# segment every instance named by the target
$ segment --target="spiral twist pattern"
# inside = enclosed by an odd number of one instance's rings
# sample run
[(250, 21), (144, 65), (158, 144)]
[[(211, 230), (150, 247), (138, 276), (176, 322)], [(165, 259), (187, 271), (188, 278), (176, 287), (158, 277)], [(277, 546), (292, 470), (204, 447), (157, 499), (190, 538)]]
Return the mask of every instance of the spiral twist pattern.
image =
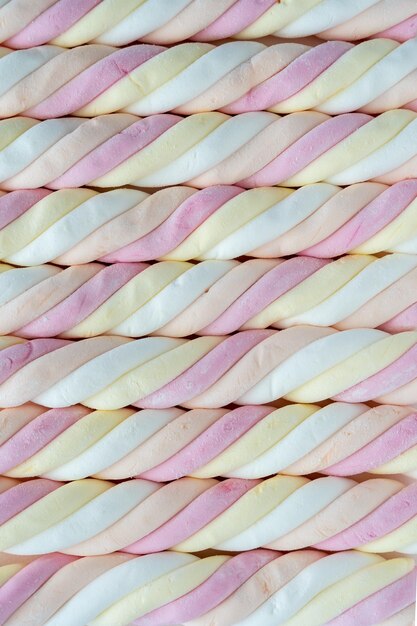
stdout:
[(139, 479), (115, 483), (91, 478), (65, 483), (40, 478), (22, 482), (0, 477), (0, 483), (5, 482), (5, 488), (1, 494), (0, 551), (21, 555), (48, 554), (56, 551), (79, 556), (93, 556), (121, 550), (134, 554), (146, 554), (171, 549), (181, 552), (193, 553), (211, 549), (239, 552), (261, 547), (287, 551), (312, 547), (329, 551), (341, 551), (353, 548), (372, 553), (399, 552), (411, 555), (417, 553), (417, 483), (406, 486), (400, 481), (384, 478), (373, 478), (360, 483), (349, 478), (329, 476), (310, 480), (304, 477), (279, 475), (263, 480), (229, 478), (223, 481), (187, 477), (165, 484)]
[(38, 121), (32, 118), (20, 117), (0, 121), (0, 188), (5, 190), (91, 186), (101, 188), (131, 185), (142, 187), (159, 187), (187, 183), (199, 188), (220, 184), (237, 184), (249, 188), (282, 184), (290, 188), (323, 181), (330, 183), (344, 185), (370, 180), (389, 184), (417, 176), (417, 112), (400, 109), (388, 111), (376, 117), (363, 113), (349, 113), (334, 117), (315, 111), (293, 113), (283, 117), (269, 112), (253, 112), (230, 116), (220, 112), (199, 113), (185, 118), (172, 114), (154, 115), (143, 119), (127, 113), (118, 113), (87, 119), (72, 117)]
[(92, 41), (119, 46), (139, 40), (162, 44), (169, 44), (189, 39), (200, 41), (210, 41), (233, 37), (239, 39), (255, 39), (268, 35), (289, 38), (317, 35), (324, 39), (345, 39), (354, 40), (368, 38), (375, 35), (389, 37), (402, 42), (417, 35), (416, 7), (414, 0), (357, 0), (343, 3), (338, 0), (302, 0), (279, 2), (275, 0), (218, 0), (211, 2), (204, 0), (125, 0), (121, 3), (108, 0), (33, 0), (29, 3), (13, 0), (2, 4), (0, 11), (0, 40), (14, 48), (25, 48), (50, 42), (66, 47), (72, 47)]
[(131, 404), (141, 408), (167, 408), (180, 405), (190, 408), (218, 408), (234, 402), (238, 404), (262, 404), (281, 398), (296, 402), (318, 402), (328, 399), (350, 402), (365, 402), (369, 400), (402, 405), (414, 405), (417, 401), (417, 331), (389, 334), (377, 329), (356, 329), (340, 331), (330, 328), (298, 326), (280, 331), (270, 330), (247, 330), (226, 337), (208, 336), (188, 340), (179, 338), (152, 337), (136, 340), (115, 336), (103, 336), (77, 341), (50, 338), (28, 340), (12, 336), (0, 337), (0, 406), (4, 408), (18, 406), (30, 401), (52, 408), (69, 406), (79, 403), (95, 409), (117, 409)]
[(174, 337), (184, 337), (192, 335), (225, 335), (241, 329), (283, 328), (306, 324), (317, 326), (333, 326), (343, 329), (380, 327), (391, 332), (417, 329), (417, 256), (394, 254), (380, 258), (362, 255), (342, 257), (333, 262), (301, 256), (286, 260), (255, 259), (244, 262), (211, 260), (196, 264), (168, 261), (151, 265), (122, 263), (106, 266), (95, 263), (75, 266), (62, 270), (52, 264), (21, 269), (0, 263), (0, 335), (13, 334), (28, 338), (46, 337), (83, 338), (107, 334), (136, 337), (152, 334)]
[(76, 480), (92, 476), (103, 479), (117, 480), (136, 477), (165, 482), (186, 476), (205, 478), (223, 476), (250, 479), (262, 478), (278, 473), (290, 475), (307, 475), (315, 473), (337, 476), (350, 476), (368, 472), (375, 474), (413, 474), (417, 469), (417, 412), (414, 408), (384, 405), (372, 408), (363, 404), (332, 403), (323, 408), (316, 405), (289, 404), (277, 409), (270, 406), (244, 406), (232, 409), (197, 409), (186, 411), (176, 408), (161, 410), (144, 409), (140, 411), (130, 408), (108, 411), (92, 411), (80, 405), (61, 409), (49, 409), (31, 404), (0, 411), (0, 473), (11, 477), (24, 478), (39, 476), (62, 481)]
[(0, 0), (0, 593), (0, 626), (280, 626), (411, 626), (415, 605), (417, 535), (417, 465), (417, 1), (413, 0), (143, 0)]
[(168, 552), (136, 557), (125, 553), (83, 558), (60, 554), (45, 555), (35, 559), (21, 559), (6, 555), (0, 557), (0, 578), (3, 584), (0, 589), (0, 618), (5, 626), (65, 626), (69, 623), (90, 624), (94, 626), (169, 626), (180, 623), (192, 626), (208, 626), (215, 623), (224, 626), (303, 626), (307, 624), (339, 626), (377, 622), (381, 626), (410, 626), (414, 616), (416, 574), (413, 559), (405, 557), (385, 559), (381, 556), (351, 551), (329, 555), (321, 551), (304, 550), (285, 554), (270, 550), (259, 549), (232, 556), (223, 554), (201, 558), (193, 555)]
[(138, 190), (124, 188), (98, 193), (89, 189), (65, 189), (54, 192), (45, 189), (16, 191), (0, 194), (0, 259), (15, 265), (29, 266), (52, 262), (62, 265), (77, 265), (100, 259), (106, 262), (139, 262), (163, 258), (178, 261), (213, 259), (226, 260), (244, 256), (272, 258), (297, 254), (326, 258), (351, 253), (374, 254), (386, 251), (417, 254), (417, 179), (397, 183), (389, 187), (376, 183), (361, 183), (343, 189), (324, 183), (310, 185), (294, 190), (286, 188), (260, 188), (246, 191), (239, 187), (219, 186), (198, 190), (187, 187), (164, 189), (150, 195)]
[(184, 115), (217, 110), (232, 114), (266, 110), (281, 114), (312, 109), (331, 115), (359, 110), (373, 114), (403, 107), (417, 111), (417, 38), (401, 44), (387, 39), (374, 39), (356, 45), (339, 41), (327, 42), (314, 47), (293, 43), (268, 46), (252, 41), (240, 41), (222, 44), (217, 47), (209, 44), (187, 43), (170, 48), (143, 44), (122, 49), (95, 44), (68, 50), (54, 46), (43, 46), (21, 51), (0, 48), (0, 118), (24, 115), (40, 119), (54, 118), (72, 114), (86, 118), (119, 111), (145, 116), (173, 111)]

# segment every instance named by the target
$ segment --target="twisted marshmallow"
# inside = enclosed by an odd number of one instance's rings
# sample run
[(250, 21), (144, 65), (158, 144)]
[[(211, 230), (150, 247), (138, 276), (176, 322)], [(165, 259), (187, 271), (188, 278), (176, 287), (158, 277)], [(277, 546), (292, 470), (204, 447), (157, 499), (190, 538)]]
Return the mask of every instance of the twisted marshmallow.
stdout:
[(196, 626), (208, 626), (212, 624), (250, 626), (303, 626), (307, 624), (338, 626), (368, 625), (377, 623), (381, 626), (411, 626), (414, 617), (416, 572), (413, 559), (404, 557), (385, 559), (380, 556), (352, 551), (329, 555), (320, 551), (306, 550), (284, 554), (276, 551), (259, 549), (233, 556), (218, 555), (199, 558), (193, 555), (168, 552), (138, 557), (121, 553), (103, 556), (78, 558), (61, 554), (45, 555), (32, 560), (2, 555), (0, 563), (0, 618), (5, 626), (83, 626), (90, 624), (97, 626), (167, 626), (179, 623)]
[(13, 118), (0, 121), (0, 188), (7, 190), (46, 187), (53, 189), (84, 186), (117, 187), (128, 184), (143, 187), (159, 187), (187, 183), (202, 188), (218, 184), (239, 184), (247, 188), (282, 184), (290, 187), (323, 181), (344, 185), (372, 179), (388, 184), (417, 176), (417, 112), (400, 109), (386, 112), (377, 117), (362, 113), (349, 113), (334, 117), (315, 111), (300, 112), (281, 117), (271, 112), (250, 112), (231, 117), (221, 112), (200, 113), (184, 118), (171, 114), (161, 114), (142, 119), (127, 113), (105, 115), (86, 120), (74, 117), (47, 120), (42, 122), (27, 117)]
[(146, 554), (171, 549), (181, 552), (200, 552), (208, 549), (242, 551), (263, 547), (287, 551), (311, 547), (331, 551), (341, 551), (353, 548), (372, 553), (398, 552), (409, 554), (417, 554), (417, 482), (406, 486), (400, 481), (384, 478), (373, 478), (360, 483), (348, 478), (329, 476), (311, 480), (301, 477), (279, 475), (262, 481), (230, 478), (223, 481), (187, 477), (165, 484), (139, 479), (115, 483), (91, 478), (67, 483), (61, 483), (42, 478), (21, 482), (8, 478), (0, 478), (0, 484), (5, 483), (1, 493), (0, 550), (11, 554), (30, 555), (58, 552), (80, 556), (94, 556), (122, 550), (132, 554)]
[(28, 400), (49, 407), (64, 407), (79, 403), (95, 409), (117, 409), (131, 404), (141, 408), (167, 408), (179, 405), (191, 408), (218, 408), (234, 402), (238, 404), (264, 404), (279, 398), (297, 402), (317, 402), (327, 399), (350, 402), (374, 401), (404, 405), (417, 403), (417, 332), (411, 331), (391, 335), (381, 330), (359, 329), (340, 331), (330, 328), (299, 326), (281, 331), (267, 330), (243, 331), (227, 337), (207, 336), (189, 340), (163, 337), (152, 337), (136, 340), (115, 336), (102, 336), (73, 342), (63, 339), (36, 339), (28, 341), (12, 336), (0, 337), (0, 407), (22, 406)]
[(376, 35), (390, 37), (401, 42), (417, 35), (416, 8), (414, 0), (351, 0), (343, 4), (340, 0), (263, 0), (255, 2), (251, 0), (216, 0), (212, 3), (205, 0), (124, 0), (118, 3), (107, 0), (34, 0), (28, 3), (12, 0), (7, 3), (3, 2), (0, 11), (0, 40), (14, 48), (25, 48), (51, 42), (66, 47), (72, 47), (91, 41), (119, 46), (138, 40), (165, 44), (191, 39), (206, 41), (234, 37), (240, 39), (254, 39), (272, 34), (284, 38), (302, 37), (315, 34), (325, 39), (361, 39)]
[(355, 45), (337, 41), (323, 43), (314, 48), (294, 43), (267, 46), (253, 41), (230, 42), (216, 47), (209, 44), (189, 43), (170, 48), (146, 45), (139, 45), (121, 49), (95, 44), (70, 50), (53, 46), (45, 46), (18, 51), (0, 47), (0, 118), (24, 114), (41, 120), (73, 114), (88, 117), (120, 111), (142, 116), (173, 111), (182, 115), (217, 110), (232, 114), (265, 110), (281, 113), (314, 109), (331, 115), (359, 110), (372, 114), (403, 107), (417, 111), (417, 38), (400, 44), (388, 39), (375, 39)]
[(21, 478), (39, 476), (64, 481), (76, 480), (92, 476), (103, 479), (118, 480), (134, 476), (164, 483), (188, 475), (200, 478), (223, 476), (252, 479), (266, 477), (280, 472), (291, 475), (325, 474), (347, 476), (368, 472), (379, 474), (413, 473), (417, 468), (417, 411), (409, 407), (382, 405), (372, 408), (362, 404), (333, 403), (326, 406), (292, 404), (276, 409), (270, 406), (245, 406), (232, 409), (195, 409), (187, 412), (177, 408), (139, 411), (129, 408), (112, 411), (92, 411), (79, 405), (67, 408), (50, 410), (31, 404), (0, 411), (0, 474)]
[(350, 253), (371, 254), (387, 251), (417, 254), (417, 179), (397, 183), (390, 187), (376, 183), (361, 183), (343, 189), (324, 183), (310, 185), (293, 191), (287, 188), (263, 188), (244, 191), (240, 187), (224, 186), (212, 187), (198, 191), (187, 186), (160, 190), (150, 195), (135, 189), (120, 189), (99, 193), (89, 189), (64, 189), (54, 193), (44, 189), (0, 193), (0, 258), (15, 265), (35, 265), (50, 262), (66, 265), (80, 264), (100, 259), (107, 262), (144, 261), (161, 258), (180, 261), (195, 259), (232, 259), (243, 255), (268, 258), (299, 254), (327, 258)]
[(226, 335), (240, 329), (283, 328), (305, 324), (320, 326), (334, 326), (340, 329), (380, 327), (391, 332), (417, 329), (417, 255), (392, 254), (381, 258), (370, 256), (346, 256), (332, 262), (310, 257), (297, 257), (287, 260), (252, 259), (245, 262), (210, 260), (196, 264), (168, 261), (152, 265), (128, 263), (122, 263), (105, 266), (95, 263), (69, 267), (63, 271), (53, 264), (22, 269), (0, 263), (0, 335), (13, 334), (27, 338), (48, 337), (81, 338), (107, 334), (136, 337), (152, 334), (174, 337), (184, 337), (192, 335)]

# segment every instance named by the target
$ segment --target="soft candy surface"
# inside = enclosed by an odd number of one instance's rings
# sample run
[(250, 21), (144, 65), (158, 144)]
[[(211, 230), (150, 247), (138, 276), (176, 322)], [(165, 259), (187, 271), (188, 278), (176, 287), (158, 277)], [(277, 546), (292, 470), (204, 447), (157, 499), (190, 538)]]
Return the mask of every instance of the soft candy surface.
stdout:
[(108, 334), (136, 337), (155, 334), (173, 337), (184, 337), (194, 335), (225, 335), (240, 329), (284, 328), (305, 324), (317, 326), (334, 326), (340, 329), (368, 328), (377, 327), (394, 332), (417, 329), (417, 256), (404, 254), (393, 254), (380, 258), (363, 255), (342, 257), (335, 261), (300, 256), (286, 260), (253, 259), (245, 262), (208, 260), (195, 265), (187, 262), (169, 261), (148, 265), (141, 263), (119, 263), (107, 266), (94, 263), (75, 266), (62, 270), (52, 264), (21, 269), (0, 263), (0, 335), (13, 334), (28, 338), (60, 336), (66, 338), (80, 338)]
[(232, 37), (239, 39), (254, 39), (272, 34), (284, 38), (302, 37), (315, 34), (324, 39), (342, 39), (357, 40), (377, 35), (404, 41), (417, 35), (416, 7), (413, 0), (359, 0), (343, 3), (338, 0), (298, 0), (294, 2), (277, 2), (273, 0), (219, 0), (210, 4), (205, 0), (124, 0), (122, 4), (97, 0), (31, 0), (30, 3), (8, 2), (0, 10), (0, 40), (14, 48), (25, 48), (49, 42), (66, 47), (72, 47), (91, 41), (119, 46), (139, 40), (161, 44), (171, 44), (190, 38), (199, 41), (211, 41)]
[(312, 480), (296, 476), (278, 475), (264, 480), (229, 478), (223, 481), (185, 477), (166, 484), (139, 479), (116, 483), (91, 478), (65, 483), (40, 478), (24, 482), (0, 477), (0, 483), (6, 482), (1, 494), (0, 550), (11, 554), (32, 555), (57, 552), (79, 556), (93, 556), (122, 550), (134, 554), (147, 554), (170, 549), (191, 554), (209, 549), (239, 552), (261, 547), (287, 551), (311, 547), (331, 551), (357, 549), (369, 553), (399, 552), (409, 554), (417, 553), (417, 487), (415, 483), (406, 486), (400, 481), (384, 478), (374, 478), (360, 482), (344, 477), (323, 477)]
[(18, 406), (30, 401), (49, 407), (64, 407), (79, 403), (95, 409), (117, 409), (131, 404), (141, 408), (167, 408), (178, 405), (190, 408), (218, 408), (234, 402), (238, 404), (263, 404), (281, 398), (296, 402), (318, 402), (329, 399), (350, 402), (374, 401), (404, 405), (415, 404), (417, 400), (417, 331), (408, 331), (392, 334), (376, 329), (357, 329), (338, 331), (332, 328), (299, 326), (279, 331), (270, 329), (242, 331), (230, 336), (206, 336), (193, 339), (152, 337), (136, 340), (110, 335), (75, 341), (51, 338), (28, 340), (12, 336), (0, 337), (0, 407)]
[(251, 626), (303, 626), (307, 624), (347, 626), (357, 623), (366, 624), (375, 619), (384, 626), (409, 626), (414, 616), (415, 572), (413, 559), (401, 557), (386, 560), (380, 556), (351, 551), (330, 555), (320, 551), (304, 550), (286, 554), (270, 550), (259, 549), (234, 556), (218, 555), (203, 558), (172, 552), (136, 557), (124, 553), (84, 558), (55, 554), (23, 560), (7, 555), (0, 555), (1, 601), (0, 617), (7, 626), (38, 625), (59, 626), (88, 623), (97, 626), (127, 626), (132, 623), (138, 626), (170, 626), (178, 623), (196, 626), (208, 626), (212, 624)]
[(317, 111), (305, 111), (282, 116), (269, 112), (256, 111), (232, 116), (219, 112), (198, 113), (184, 118), (172, 113), (153, 115), (142, 119), (128, 113), (107, 114), (86, 120), (77, 116), (40, 121), (26, 117), (0, 120), (0, 188), (6, 190), (47, 188), (56, 189), (90, 186), (101, 188), (118, 187), (128, 184), (146, 188), (167, 186), (187, 183), (200, 188), (221, 184), (237, 184), (246, 188), (280, 185), (295, 187), (318, 182), (346, 185), (368, 180), (390, 184), (417, 176), (417, 112), (398, 108), (374, 117), (365, 113), (349, 113), (332, 117)]
[(246, 191), (236, 186), (216, 186), (201, 190), (185, 187), (176, 187), (147, 194), (142, 191), (124, 188), (98, 193), (89, 189), (65, 189), (54, 192), (43, 189), (0, 193), (0, 258), (14, 265), (35, 265), (53, 261), (60, 265), (76, 265), (100, 259), (106, 262), (132, 262), (153, 260), (161, 258), (178, 261), (213, 259), (227, 260), (242, 256), (273, 258), (298, 254), (327, 258), (349, 253), (374, 254), (386, 251), (417, 254), (417, 179), (411, 179), (388, 186), (378, 183), (361, 183), (343, 189), (326, 183), (312, 184), (296, 190), (285, 188), (260, 188)]
[(214, 46), (209, 44), (187, 43), (169, 48), (142, 44), (121, 49), (95, 44), (68, 50), (54, 46), (37, 47), (22, 51), (0, 48), (0, 117), (25, 115), (39, 119), (48, 119), (72, 114), (87, 117), (120, 111), (142, 116), (173, 111), (182, 115), (217, 110), (232, 114), (266, 110), (283, 113), (312, 109), (332, 115), (359, 110), (372, 114), (403, 107), (417, 111), (417, 38), (401, 44), (387, 39), (374, 39), (356, 45), (339, 41), (326, 42), (314, 47), (296, 43), (268, 45), (251, 41), (237, 41)]
[(118, 480), (134, 476), (162, 482), (167, 482), (187, 475), (202, 478), (223, 476), (252, 479), (266, 477), (279, 472), (289, 475), (307, 475), (315, 473), (342, 476), (349, 476), (368, 472), (376, 474), (413, 474), (417, 469), (417, 414), (414, 408), (384, 405), (371, 408), (367, 405), (336, 402), (322, 408), (316, 405), (289, 404), (277, 409), (270, 406), (246, 406), (230, 409), (146, 409), (138, 411), (132, 408), (109, 411), (92, 411), (80, 405), (59, 409), (49, 409), (31, 404), (0, 410), (0, 473), (19, 478), (41, 476), (64, 481), (80, 479), (92, 476), (103, 479)]

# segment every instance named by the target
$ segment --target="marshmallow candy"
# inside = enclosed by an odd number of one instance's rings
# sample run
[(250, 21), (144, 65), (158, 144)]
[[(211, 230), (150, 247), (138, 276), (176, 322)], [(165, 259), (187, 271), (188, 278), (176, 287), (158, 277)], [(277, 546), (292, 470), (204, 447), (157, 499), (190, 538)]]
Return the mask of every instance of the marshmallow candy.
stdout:
[(343, 189), (326, 183), (313, 184), (294, 190), (286, 188), (260, 188), (246, 191), (239, 187), (217, 186), (201, 190), (185, 187), (162, 189), (150, 195), (138, 190), (122, 188), (98, 193), (90, 189), (64, 189), (54, 192), (43, 189), (0, 192), (0, 258), (15, 265), (35, 265), (53, 261), (61, 265), (76, 265), (100, 259), (106, 262), (136, 262), (162, 258), (171, 260), (212, 259), (226, 260), (242, 256), (272, 258), (297, 254), (327, 258), (350, 253), (373, 254), (385, 251), (417, 254), (417, 179), (402, 181), (389, 187), (379, 183), (360, 183)]
[(263, 547), (287, 551), (312, 547), (329, 551), (356, 549), (369, 553), (400, 552), (406, 554), (417, 554), (417, 482), (405, 486), (401, 481), (385, 478), (374, 478), (359, 482), (343, 477), (330, 476), (313, 479), (295, 476), (278, 475), (264, 480), (229, 478), (223, 481), (185, 477), (166, 484), (137, 479), (117, 483), (91, 478), (65, 483), (40, 478), (22, 482), (8, 478), (0, 478), (1, 492), (0, 551), (18, 555), (47, 554), (57, 552), (79, 556), (94, 556), (122, 550), (132, 554), (146, 554), (171, 549), (176, 551), (193, 553), (211, 549), (237, 552)]
[(171, 48), (142, 44), (121, 49), (95, 44), (68, 50), (54, 46), (43, 46), (21, 51), (0, 48), (0, 117), (24, 115), (40, 119), (47, 119), (71, 114), (87, 117), (120, 111), (145, 116), (171, 111), (186, 114), (217, 110), (232, 114), (266, 110), (282, 113), (312, 109), (332, 115), (358, 110), (372, 114), (403, 107), (417, 111), (417, 37), (401, 44), (389, 39), (373, 39), (356, 45), (339, 41), (326, 42), (314, 47), (296, 43), (287, 43), (268, 46), (252, 41), (237, 41), (214, 46), (209, 44), (187, 43)]
[(175, 337), (195, 335), (226, 335), (240, 329), (284, 328), (304, 324), (319, 326), (334, 326), (340, 329), (380, 327), (391, 332), (417, 329), (417, 255), (393, 254), (381, 258), (363, 255), (342, 257), (335, 261), (300, 256), (285, 260), (252, 259), (245, 262), (209, 260), (197, 264), (175, 261), (167, 261), (149, 265), (141, 263), (120, 263), (107, 266), (95, 263), (69, 267), (63, 271), (53, 264), (19, 269), (0, 263), (0, 335), (13, 334), (28, 338), (47, 337), (80, 338), (108, 334), (137, 337), (153, 334)]
[(208, 626), (214, 624), (225, 626), (298, 626), (313, 625), (346, 626), (377, 623), (381, 626), (410, 626), (414, 617), (416, 572), (413, 559), (404, 557), (385, 559), (381, 556), (350, 551), (329, 555), (319, 550), (304, 550), (283, 554), (276, 551), (259, 549), (233, 556), (220, 554), (201, 558), (194, 555), (166, 552), (138, 557), (123, 553), (83, 558), (60, 554), (52, 554), (26, 560), (8, 555), (0, 555), (0, 618), (5, 626), (83, 626), (88, 623), (94, 626), (172, 626), (179, 623), (191, 626)]
[(118, 409), (131, 404), (140, 408), (167, 408), (180, 405), (190, 408), (218, 408), (234, 402), (238, 404), (264, 404), (282, 397), (293, 402), (318, 402), (328, 399), (347, 402), (364, 402), (369, 400), (402, 405), (411, 405), (417, 403), (417, 331), (409, 331), (392, 334), (376, 329), (356, 329), (339, 331), (332, 328), (299, 326), (280, 331), (259, 329), (242, 331), (230, 336), (206, 336), (193, 339), (154, 337), (134, 340), (119, 336), (101, 336), (77, 341), (49, 338), (27, 340), (13, 336), (0, 337), (0, 407), (6, 408), (21, 405), (30, 401), (52, 408), (65, 407), (80, 403), (95, 409)]
[(88, 186), (103, 188), (131, 185), (142, 187), (161, 187), (187, 183), (199, 188), (220, 184), (237, 184), (247, 188), (280, 185), (295, 187), (318, 182), (346, 185), (368, 180), (390, 184), (417, 176), (417, 112), (398, 108), (375, 117), (364, 113), (348, 113), (334, 117), (315, 111), (293, 113), (282, 117), (270, 112), (252, 112), (231, 116), (218, 112), (199, 113), (184, 118), (174, 114), (154, 115), (143, 119), (127, 113), (109, 114), (86, 120), (78, 116), (40, 121), (27, 117), (0, 120), (0, 188), (4, 190), (33, 189), (40, 187), (58, 189)]
[(360, 483), (345, 477), (329, 476), (310, 480), (304, 477), (279, 475), (263, 480), (228, 478), (224, 481), (186, 477), (166, 484), (137, 479), (117, 483), (91, 478), (65, 483), (39, 478), (22, 482), (8, 478), (0, 478), (0, 484), (5, 481), (0, 498), (2, 515), (0, 519), (0, 551), (24, 556), (57, 552), (79, 556), (93, 556), (122, 550), (131, 554), (146, 554), (171, 549), (181, 552), (200, 552), (208, 549), (242, 551), (263, 547), (287, 551), (311, 547), (331, 551), (355, 549), (370, 553), (400, 552), (406, 554), (417, 554), (417, 483), (406, 486), (401, 481), (385, 478), (373, 478)]
[(399, 41), (407, 40), (417, 34), (417, 12), (414, 0), (350, 0), (344, 3), (339, 0), (256, 0), (216, 0), (212, 3), (205, 0), (125, 0), (118, 2), (106, 0), (32, 0), (28, 3), (17, 0), (2, 0), (0, 12), (0, 40), (14, 48), (25, 48), (50, 42), (66, 47), (72, 47), (92, 41), (119, 46), (139, 40), (155, 43), (169, 44), (189, 39), (208, 41), (233, 37), (239, 39), (254, 39), (268, 35), (289, 38), (316, 35), (324, 39), (364, 39), (375, 35), (390, 37)]
[(31, 404), (0, 410), (0, 473), (11, 477), (26, 478), (37, 476), (63, 481), (77, 480), (91, 476), (104, 479), (119, 480), (134, 476), (162, 482), (167, 482), (187, 475), (202, 478), (224, 476), (250, 479), (266, 477), (278, 473), (290, 475), (306, 475), (316, 473), (338, 476), (349, 476), (366, 472), (377, 474), (413, 474), (417, 469), (417, 411), (410, 407), (382, 405), (371, 408), (367, 405), (336, 402), (322, 408), (316, 405), (289, 404), (277, 409), (271, 406), (246, 406), (230, 409), (196, 409), (185, 411), (178, 408), (137, 410), (130, 408), (107, 411), (92, 411), (80, 405), (59, 409), (49, 409)]

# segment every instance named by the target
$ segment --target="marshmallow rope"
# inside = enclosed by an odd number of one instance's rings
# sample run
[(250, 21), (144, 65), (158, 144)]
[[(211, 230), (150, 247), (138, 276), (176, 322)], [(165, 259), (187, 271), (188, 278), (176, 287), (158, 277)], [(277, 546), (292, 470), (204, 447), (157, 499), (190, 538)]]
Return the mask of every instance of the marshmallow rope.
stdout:
[(61, 481), (69, 481), (90, 477), (117, 480), (135, 477), (164, 482), (187, 476), (206, 478), (222, 476), (250, 479), (261, 478), (280, 473), (297, 476), (318, 473), (336, 476), (350, 476), (367, 472), (375, 474), (411, 474), (417, 470), (417, 411), (410, 407), (383, 405), (372, 408), (363, 404), (332, 403), (326, 406), (292, 404), (276, 409), (270, 406), (245, 406), (232, 409), (196, 409), (186, 412), (178, 408), (137, 411), (131, 408), (108, 411), (92, 411), (80, 405), (61, 409), (49, 409), (31, 404), (0, 410), (0, 474), (23, 479), (38, 476)]
[(416, 572), (413, 559), (404, 557), (386, 559), (381, 556), (352, 551), (329, 555), (318, 550), (305, 550), (283, 554), (277, 551), (258, 549), (233, 556), (221, 554), (199, 558), (195, 555), (167, 552), (137, 557), (124, 553), (82, 558), (61, 554), (44, 555), (35, 559), (21, 559), (8, 555), (0, 555), (0, 618), (5, 626), (20, 626), (24, 624), (42, 626), (92, 625), (97, 626), (167, 626), (181, 623), (192, 626), (208, 626), (215, 623), (224, 626), (298, 626), (311, 625), (346, 626), (377, 623), (381, 626), (411, 626), (414, 617)]
[(392, 335), (377, 329), (358, 329), (339, 331), (332, 328), (298, 326), (280, 331), (270, 330), (247, 330), (226, 337), (206, 336), (190, 340), (164, 337), (150, 337), (134, 340), (118, 336), (102, 336), (76, 341), (61, 339), (36, 339), (28, 341), (12, 336), (0, 337), (0, 407), (7, 408), (21, 405), (30, 401), (52, 408), (65, 407), (80, 403), (95, 409), (117, 409), (130, 405), (142, 408), (167, 408), (179, 405), (189, 408), (218, 408), (234, 402), (238, 404), (264, 404), (281, 397), (292, 402), (313, 403), (328, 399), (350, 402), (364, 402), (372, 400), (382, 403), (409, 405), (417, 404), (417, 332), (409, 331)]
[(153, 334), (171, 337), (184, 337), (192, 335), (227, 335), (240, 329), (285, 328), (305, 324), (317, 326), (332, 326), (343, 329), (379, 327), (390, 332), (417, 330), (417, 255), (393, 254), (381, 258), (363, 255), (342, 257), (332, 262), (326, 260), (300, 256), (285, 260), (252, 259), (245, 262), (210, 260), (195, 264), (185, 262), (167, 261), (149, 265), (141, 263), (121, 263), (109, 265), (94, 263), (69, 267), (63, 270), (54, 265), (20, 268), (0, 263), (0, 335), (14, 334), (27, 338), (47, 337), (84, 338), (106, 334), (137, 337)]
[(22, 3), (17, 0), (2, 1), (0, 12), (0, 41), (13, 48), (26, 48), (51, 42), (64, 47), (73, 47), (90, 41), (119, 46), (139, 40), (162, 44), (169, 44), (189, 39), (200, 41), (210, 41), (233, 37), (239, 39), (255, 39), (268, 35), (289, 38), (317, 35), (324, 39), (363, 39), (378, 35), (403, 41), (417, 35), (417, 13), (414, 0), (354, 0), (344, 3), (339, 0), (302, 0), (279, 2), (275, 0), (218, 0), (211, 2), (204, 0), (125, 0), (121, 3), (110, 0), (33, 0), (29, 3)]
[(270, 46), (251, 41), (237, 41), (214, 46), (209, 44), (187, 43), (171, 48), (143, 44), (122, 49), (95, 44), (68, 50), (54, 46), (45, 46), (16, 51), (0, 47), (0, 118), (24, 115), (40, 119), (46, 119), (73, 114), (88, 117), (120, 111), (142, 116), (173, 111), (185, 115), (207, 111), (220, 110), (231, 114), (266, 110), (283, 113), (313, 109), (332, 115), (359, 110), (373, 114), (403, 107), (417, 111), (417, 37), (402, 44), (386, 39), (374, 39), (356, 45), (338, 41), (327, 42), (314, 47), (293, 43), (278, 44)]
[(349, 478), (329, 476), (310, 480), (305, 477), (279, 475), (263, 480), (229, 478), (223, 481), (188, 477), (164, 484), (142, 479), (135, 479), (117, 483), (91, 478), (65, 483), (40, 478), (22, 482), (9, 478), (0, 478), (1, 490), (0, 551), (18, 555), (31, 555), (58, 552), (79, 556), (101, 555), (121, 550), (133, 554), (147, 554), (170, 549), (181, 552), (199, 552), (210, 549), (238, 552), (262, 547), (287, 551), (312, 547), (328, 551), (358, 550), (371, 553), (398, 552), (411, 555), (417, 553), (417, 482), (405, 486), (401, 481), (385, 478), (372, 478), (359, 483)]
[(100, 193), (89, 189), (65, 189), (54, 192), (44, 189), (0, 192), (0, 259), (15, 265), (29, 266), (51, 262), (61, 265), (77, 265), (100, 259), (106, 262), (138, 262), (164, 258), (170, 260), (213, 259), (226, 260), (244, 256), (271, 258), (299, 254), (327, 258), (349, 253), (374, 254), (385, 251), (417, 254), (417, 179), (399, 182), (390, 187), (381, 184), (365, 182), (342, 189), (326, 183), (310, 185), (294, 190), (286, 188), (262, 188), (244, 191), (241, 187), (221, 186), (198, 190), (188, 187), (177, 187), (160, 190), (150, 195), (138, 190), (124, 188)]
[(172, 114), (154, 115), (143, 119), (127, 113), (118, 113), (87, 119), (72, 117), (39, 121), (25, 116), (0, 121), (0, 188), (6, 190), (92, 186), (100, 188), (117, 187), (127, 184), (142, 187), (160, 187), (186, 183), (199, 188), (220, 184), (239, 184), (247, 188), (278, 185), (296, 187), (321, 181), (344, 185), (370, 180), (389, 184), (417, 176), (417, 112), (398, 108), (374, 117), (364, 113), (349, 113), (334, 117), (315, 111), (293, 113), (283, 117), (269, 112), (253, 112), (230, 116), (220, 112), (199, 113), (185, 118)]

